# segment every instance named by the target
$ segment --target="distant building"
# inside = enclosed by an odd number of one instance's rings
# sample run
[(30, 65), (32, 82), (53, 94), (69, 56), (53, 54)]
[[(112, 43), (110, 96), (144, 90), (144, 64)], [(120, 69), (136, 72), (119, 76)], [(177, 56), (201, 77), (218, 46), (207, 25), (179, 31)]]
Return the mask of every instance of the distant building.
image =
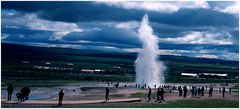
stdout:
[(229, 75), (227, 74), (223, 74), (209, 73), (201, 73), (200, 72), (199, 77), (214, 78), (225, 78)]
[(73, 68), (60, 67), (52, 66), (46, 66), (37, 65), (33, 66), (33, 69), (44, 70), (56, 70), (61, 71), (59, 70), (64, 71), (69, 70), (73, 70)]
[(94, 72), (101, 72), (103, 70), (97, 69), (95, 69)]
[(198, 77), (198, 74), (192, 73), (181, 73), (182, 76), (189, 76), (194, 77)]
[(81, 69), (81, 72), (84, 73), (93, 73), (95, 71), (91, 69)]
[(209, 73), (181, 73), (181, 76), (186, 76), (195, 77), (199, 77), (212, 78), (224, 78), (228, 76), (228, 74), (223, 74)]
[(96, 72), (94, 73), (99, 72), (103, 72), (105, 70), (97, 69), (81, 69), (81, 72), (84, 73), (93, 73)]

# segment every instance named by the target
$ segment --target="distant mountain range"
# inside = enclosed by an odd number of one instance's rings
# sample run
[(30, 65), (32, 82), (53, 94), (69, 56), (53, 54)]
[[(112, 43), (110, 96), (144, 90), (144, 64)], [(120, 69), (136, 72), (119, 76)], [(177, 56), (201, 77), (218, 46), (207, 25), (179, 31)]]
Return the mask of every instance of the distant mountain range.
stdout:
[[(72, 56), (70, 55), (77, 56), (84, 56), (97, 57), (116, 58), (130, 59), (135, 60), (137, 56), (137, 53), (116, 52), (108, 52), (93, 50), (84, 50), (67, 48), (49, 47), (42, 47), (23, 45), (18, 44), (2, 43), (1, 46), (2, 55), (2, 59), (6, 56), (10, 54), (12, 55), (16, 54), (17, 55), (22, 55), (26, 54), (33, 55), (44, 55), (49, 54), (53, 55), (55, 54), (59, 55), (60, 54), (67, 55)], [(215, 63), (224, 64), (229, 64), (238, 65), (239, 62), (237, 61), (233, 61), (218, 59), (201, 58), (197, 58), (184, 56), (164, 55), (161, 55), (160, 58), (161, 60), (166, 61), (170, 61), (189, 62), (210, 63), (217, 64)]]

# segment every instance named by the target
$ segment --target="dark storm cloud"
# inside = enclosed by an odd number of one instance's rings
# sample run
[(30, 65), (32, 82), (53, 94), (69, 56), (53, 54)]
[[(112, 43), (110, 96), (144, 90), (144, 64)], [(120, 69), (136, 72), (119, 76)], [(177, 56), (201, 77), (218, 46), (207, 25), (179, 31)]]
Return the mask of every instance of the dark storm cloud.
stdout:
[(230, 33), (232, 37), (233, 35), (233, 39), (237, 45), (238, 43), (239, 45), (239, 30), (231, 30)]
[(9, 34), (23, 34), (32, 35), (38, 33), (47, 32), (49, 31), (35, 30), (30, 30), (26, 28), (15, 28), (5, 27), (1, 29), (3, 30), (2, 31)]
[(91, 31), (82, 33), (80, 32), (73, 32), (69, 34), (62, 38), (62, 40), (58, 41), (53, 40), (49, 40), (53, 35), (53, 31), (39, 30), (33, 30), (25, 28), (26, 29), (20, 28), (14, 28), (4, 27), (6, 28), (2, 28), (2, 34), (4, 34), (8, 36), (8, 37), (3, 40), (3, 42), (14, 42), (22, 44), (26, 43), (24, 42), (31, 43), (42, 43), (57, 44), (65, 44), (82, 45), (101, 46), (110, 46), (120, 48), (137, 48), (142, 46), (137, 38), (137, 34), (133, 32), (128, 30), (121, 30), (114, 28), (112, 28), (108, 27), (100, 31)]
[[(119, 50), (140, 48), (141, 46), (137, 33), (142, 16), (147, 13), (154, 32), (159, 38), (166, 39), (159, 42), (159, 46), (160, 50), (187, 51), (189, 52), (181, 52), (181, 55), (193, 56), (200, 55), (200, 51), (205, 50), (211, 55), (224, 55), (224, 53), (229, 53), (232, 55), (226, 55), (223, 59), (232, 59), (227, 57), (228, 56), (237, 57), (239, 41), (238, 20), (238, 16), (217, 10), (219, 8), (223, 9), (232, 4), (232, 2), (208, 2), (211, 8), (196, 8), (192, 9), (186, 8), (180, 8), (178, 11), (170, 13), (133, 9), (126, 9), (115, 6), (110, 6), (93, 2), (53, 2), (47, 1), (35, 2), (31, 1), (25, 2), (4, 1), (2, 4), (2, 14), (1, 12), (2, 20), (2, 41), (7, 42), (33, 45), (48, 46), (71, 47), (83, 49), (110, 50), (115, 51)], [(210, 38), (211, 41), (207, 44), (203, 44), (195, 41), (201, 41), (197, 39), (192, 40), (188, 35), (193, 32), (202, 33), (203, 36), (192, 36), (206, 40)], [(190, 38), (193, 43), (177, 43), (182, 41), (176, 38), (184, 39), (183, 38), (180, 37)], [(223, 42), (226, 40), (230, 43), (226, 44), (219, 44), (215, 41)], [(222, 34), (213, 37), (207, 36), (207, 34), (213, 35)], [(56, 40), (49, 40), (52, 38), (59, 38)], [(164, 40), (168, 39), (172, 39), (168, 42)]]
[(5, 41), (20, 42), (24, 43), (25, 42), (49, 42), (48, 39), (52, 34), (52, 32), (48, 31), (33, 30), (25, 29), (7, 28), (2, 28), (2, 34), (7, 34), (8, 36), (7, 38), (3, 40), (3, 42)]
[(202, 44), (198, 45), (188, 44), (175, 44), (165, 43), (161, 43), (160, 45), (159, 43), (159, 48), (162, 49), (178, 50), (211, 50), (226, 51), (236, 53), (238, 53), (238, 46), (236, 45), (210, 45)]
[(64, 37), (63, 40), (72, 41), (84, 40), (93, 41), (111, 42), (116, 43), (123, 44), (136, 45), (140, 44), (140, 41), (138, 39), (137, 33), (133, 31), (125, 30), (118, 29), (110, 27), (106, 27), (99, 31), (93, 31), (81, 33), (71, 33)]
[[(182, 9), (177, 12), (172, 14), (158, 14), (150, 13), (149, 15), (150, 17), (151, 15), (150, 20), (167, 24), (175, 25), (194, 26), (228, 26), (233, 27), (237, 26), (237, 22), (236, 24), (237, 19), (236, 17), (222, 13), (211, 10), (203, 9), (191, 9), (193, 10), (186, 9)], [(228, 21), (230, 22), (226, 22), (226, 20)]]
[(171, 14), (167, 13), (160, 13), (151, 11), (137, 10), (128, 10), (120, 8), (114, 7), (110, 7), (106, 5), (101, 4), (97, 4), (90, 2), (20, 2), (22, 3), (16, 2), (3, 2), (2, 9), (12, 9), (24, 11), (29, 12), (37, 12), (39, 17), (45, 19), (55, 21), (73, 22), (92, 21), (122, 21), (135, 20), (140, 21), (142, 16), (146, 13), (149, 15), (150, 20), (155, 22), (174, 25), (195, 26), (228, 26), (232, 27), (237, 26), (238, 23), (236, 23), (237, 19), (234, 15), (231, 15), (213, 10), (205, 9), (181, 9), (178, 11)]
[[(2, 4), (2, 9), (12, 9), (21, 11), (26, 12), (37, 12), (41, 10), (50, 10), (62, 7), (66, 4), (69, 4), (69, 2), (59, 2), (47, 1), (40, 1), (42, 2), (38, 1), (3, 1)], [(72, 2), (70, 2), (70, 3), (74, 3)]]
[(206, 26), (186, 26), (172, 25), (162, 24), (154, 22), (150, 23), (150, 25), (151, 25), (153, 29), (155, 34), (162, 38), (171, 37), (183, 36), (187, 32), (195, 31), (202, 32), (206, 32), (210, 30), (214, 31), (217, 30), (221, 29), (221, 30), (226, 28), (217, 27), (217, 28)]

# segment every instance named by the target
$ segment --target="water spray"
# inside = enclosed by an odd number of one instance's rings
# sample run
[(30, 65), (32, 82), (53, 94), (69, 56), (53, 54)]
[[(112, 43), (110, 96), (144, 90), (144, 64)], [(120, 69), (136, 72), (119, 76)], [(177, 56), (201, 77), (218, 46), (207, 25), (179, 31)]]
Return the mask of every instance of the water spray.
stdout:
[(153, 88), (155, 84), (158, 88), (158, 86), (164, 83), (164, 74), (163, 74), (166, 68), (162, 61), (158, 61), (158, 54), (159, 50), (158, 45), (158, 38), (157, 36), (153, 34), (153, 31), (150, 25), (149, 26), (148, 15), (144, 15), (141, 22), (140, 27), (138, 31), (139, 37), (141, 41), (143, 46), (142, 50), (138, 53), (138, 56), (135, 62), (136, 79), (136, 83), (142, 85), (140, 86), (145, 86), (145, 85)]

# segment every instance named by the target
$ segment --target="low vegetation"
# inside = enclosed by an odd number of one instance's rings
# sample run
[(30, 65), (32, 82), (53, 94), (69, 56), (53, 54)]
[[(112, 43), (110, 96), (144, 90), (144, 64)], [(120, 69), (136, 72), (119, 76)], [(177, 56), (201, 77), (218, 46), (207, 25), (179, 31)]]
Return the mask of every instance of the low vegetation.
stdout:
[[(80, 105), (82, 106), (78, 105), (78, 106), (71, 105), (71, 107), (95, 108), (239, 108), (239, 104), (238, 101), (220, 100), (214, 99), (211, 99), (207, 100), (178, 100), (170, 102), (162, 103), (123, 103), (125, 104), (119, 103), (110, 103), (98, 104), (94, 104), (88, 105), (90, 104)], [(68, 105), (66, 105), (63, 107), (68, 107)]]
[[(27, 80), (45, 80), (49, 81), (53, 80), (78, 81), (124, 81), (133, 82), (135, 79), (134, 61), (135, 61), (137, 55), (133, 53), (111, 53), (96, 51), (88, 51), (71, 49), (57, 48), (49, 48), (28, 46), (13, 44), (2, 44), (2, 61), (1, 72), (2, 80), (14, 80), (18, 81)], [(232, 61), (208, 59), (201, 59), (188, 57), (166, 56), (160, 56), (161, 60), (166, 64), (167, 70), (165, 73), (166, 82), (171, 83), (177, 82), (186, 83), (209, 83), (227, 83), (238, 82), (238, 79), (235, 78), (239, 76), (238, 70), (239, 68), (237, 61)], [(204, 72), (215, 73), (224, 73), (228, 74), (228, 78), (203, 78), (185, 77), (181, 76), (181, 72), (200, 73)], [(81, 72), (81, 69), (101, 69), (101, 72)], [(39, 67), (40, 65), (41, 69)]]

